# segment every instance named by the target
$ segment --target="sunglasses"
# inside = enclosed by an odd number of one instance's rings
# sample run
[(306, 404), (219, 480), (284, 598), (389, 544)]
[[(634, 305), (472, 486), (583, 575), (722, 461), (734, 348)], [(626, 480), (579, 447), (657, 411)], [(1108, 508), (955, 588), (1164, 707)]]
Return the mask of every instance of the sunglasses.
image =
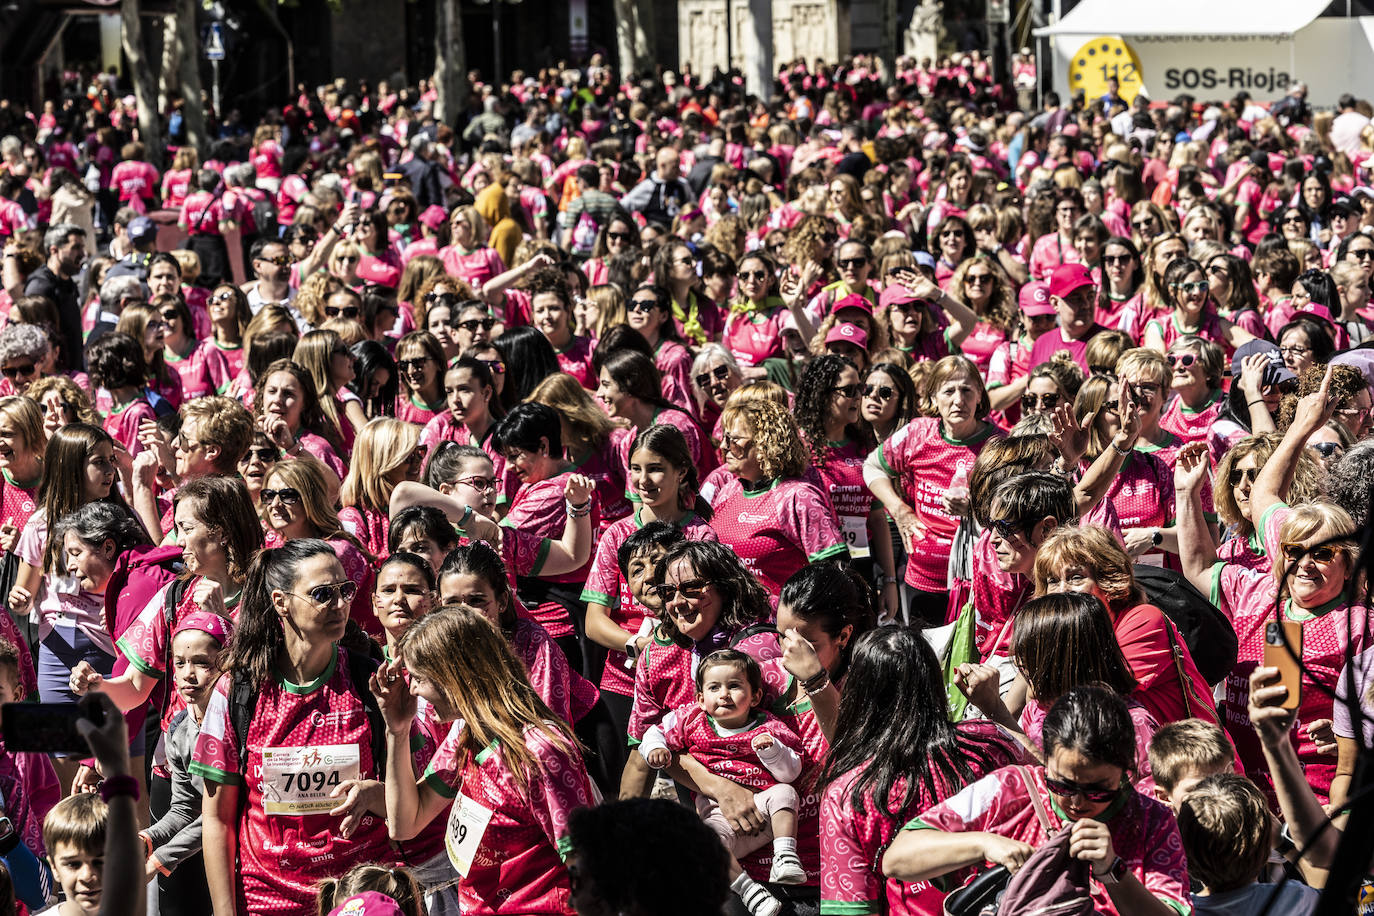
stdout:
[(1057, 406), (1060, 399), (1060, 393), (1051, 393), (1040, 395), (1027, 392), (1021, 396), (1021, 405), (1023, 410), (1031, 411), (1037, 409), (1052, 410)]
[(1047, 788), (1054, 794), (1066, 798), (1081, 796), (1088, 802), (1099, 803), (1114, 800), (1120, 793), (1122, 788), (1108, 789), (1088, 787), (1072, 782), (1049, 777), (1047, 772), (1045, 778)]
[(293, 488), (269, 489), (265, 488), (259, 492), (261, 501), (264, 505), (270, 504), (280, 498), (283, 503), (298, 503), (302, 500), (300, 490)]
[(476, 476), (457, 479), (456, 483), (466, 485), (479, 492), (486, 492), (493, 491), (497, 488), (498, 482), (496, 478), (492, 478)]
[(315, 586), (306, 595), (295, 594), (299, 597), (307, 598), (318, 606), (327, 606), (337, 601), (346, 604), (352, 601), (357, 592), (357, 584), (348, 580), (337, 584)]
[(841, 269), (852, 269), (856, 270), (864, 266), (868, 263), (868, 258), (856, 258), (838, 259), (836, 263)]
[(768, 274), (765, 270), (745, 271), (742, 270), (737, 273), (737, 277), (741, 282), (758, 281), (763, 281), (767, 279)]
[(1024, 533), (1026, 528), (1022, 523), (1008, 519), (994, 519), (989, 521), (989, 526), (996, 536), (1004, 540), (1010, 540)]
[(396, 364), (399, 371), (404, 372), (412, 370), (418, 371), (423, 369), (426, 363), (430, 361), (430, 357), (419, 357), (406, 360), (398, 360)]
[(1343, 446), (1337, 442), (1320, 442), (1309, 445), (1310, 449), (1311, 448), (1324, 458), (1330, 459), (1338, 455), (1343, 454)]
[[(44, 417), (52, 414), (54, 410), (61, 410), (63, 416), (69, 416), (73, 414), (75, 410), (75, 405), (63, 400), (54, 405), (46, 401), (39, 406)], [(1323, 444), (1331, 444), (1329, 443), (1320, 443)]]
[(1131, 225), (1138, 230), (1151, 228), (1154, 224), (1154, 218), (1149, 218), (1139, 221), (1133, 222)]
[(697, 386), (701, 388), (706, 388), (713, 381), (723, 382), (728, 379), (730, 372), (729, 366), (725, 365), (717, 366), (717, 367), (709, 373), (700, 373), (695, 378)]
[(1191, 283), (1176, 283), (1172, 285), (1172, 289), (1185, 293), (1206, 293), (1210, 285), (1205, 281), (1196, 281)]
[(359, 256), (349, 255), (341, 255), (335, 257), (336, 263), (352, 263), (357, 262), (361, 259)]
[(171, 309), (161, 312), (161, 314), (164, 320), (169, 323), (179, 319), (179, 315), (177, 311)]
[(479, 360), (495, 375), (505, 374), (505, 367), (504, 363), (498, 360)]
[(1353, 256), (1360, 260), (1368, 260), (1374, 257), (1374, 248), (1367, 249), (1348, 249), (1348, 255)]
[(1301, 544), (1291, 543), (1282, 543), (1281, 548), (1284, 559), (1289, 563), (1297, 563), (1305, 556), (1310, 556), (1314, 562), (1321, 564), (1330, 563), (1341, 550), (1331, 545), (1321, 545), (1309, 548)]
[(631, 299), (627, 305), (627, 312), (635, 313), (638, 312), (649, 312), (657, 307), (657, 300), (639, 299)]
[(1259, 468), (1253, 468), (1241, 469), (1237, 468), (1230, 471), (1228, 477), (1229, 486), (1235, 487), (1240, 486), (1242, 482), (1253, 483), (1257, 477), (1259, 472)]
[(1295, 215), (1282, 218), (1282, 224), (1305, 224), (1306, 220), (1300, 216)]
[[(281, 255), (275, 257), (259, 256), (258, 260), (264, 261), (279, 266), (286, 266), (292, 263), (291, 258), (285, 255)], [(338, 260), (345, 260), (350, 258), (342, 257)], [(357, 258), (352, 258), (352, 260), (357, 260)]]
[(880, 400), (885, 401), (891, 399), (895, 394), (895, 390), (892, 386), (884, 385), (873, 385), (869, 384), (864, 386), (863, 393), (864, 397), (875, 397)]
[(621, 241), (625, 241), (629, 240), (633, 237), (631, 233), (627, 232), (609, 232), (605, 235), (608, 240)]
[(1171, 369), (1179, 367), (1184, 368), (1189, 368), (1197, 361), (1197, 357), (1191, 353), (1181, 353), (1179, 354), (1170, 354), (1166, 355), (1166, 360)]
[(456, 294), (450, 293), (442, 293), (430, 292), (423, 298), (426, 305), (440, 304), (451, 307), (458, 304), (460, 300)]
[(1132, 260), (1132, 256), (1128, 254), (1120, 255), (1104, 255), (1102, 258), (1104, 264), (1127, 264)]
[(1278, 351), (1282, 357), (1294, 356), (1295, 357), (1305, 353), (1312, 352), (1312, 348), (1307, 346), (1290, 345), (1285, 347), (1280, 347)]
[(234, 300), (234, 295), (228, 292), (213, 295), (207, 301), (212, 304), (218, 304), (222, 302)]
[(966, 284), (976, 284), (980, 285), (992, 282), (992, 275), (988, 273), (978, 274), (969, 273), (965, 278)]
[(457, 327), (470, 333), (474, 333), (480, 328), (485, 331), (489, 331), (496, 325), (496, 319), (489, 317), (477, 319), (469, 319), (456, 323), (450, 323), (450, 327)]
[(848, 385), (831, 387), (830, 392), (839, 394), (845, 398), (853, 398), (858, 397), (863, 387), (858, 383), (854, 383)]
[(704, 579), (694, 579), (683, 582), (678, 585), (665, 584), (656, 586), (651, 590), (665, 605), (670, 602), (679, 594), (686, 600), (696, 600), (700, 598), (710, 583)]
[(247, 456), (249, 460), (254, 459), (267, 464), (274, 463), (279, 460), (279, 453), (277, 450), (268, 448), (251, 448)]
[(0, 370), (0, 374), (7, 378), (12, 379), (19, 377), (26, 377), (35, 373), (35, 365), (31, 363), (23, 365), (10, 367), (5, 367)]
[(340, 317), (348, 319), (356, 319), (360, 311), (358, 306), (337, 307), (325, 306), (324, 311), (326, 317), (331, 318)]

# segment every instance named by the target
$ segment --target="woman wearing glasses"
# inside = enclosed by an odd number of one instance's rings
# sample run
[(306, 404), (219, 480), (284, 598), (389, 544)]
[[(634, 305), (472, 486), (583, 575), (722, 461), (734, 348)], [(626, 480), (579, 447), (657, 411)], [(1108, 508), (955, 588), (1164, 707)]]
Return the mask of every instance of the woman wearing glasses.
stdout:
[(711, 441), (718, 446), (723, 434), (720, 420), (721, 414), (730, 396), (744, 381), (744, 372), (730, 351), (720, 344), (712, 343), (704, 346), (697, 354), (692, 366), (693, 393), (698, 407), (703, 429), (711, 429)]
[(740, 365), (756, 370), (751, 376), (759, 377), (766, 359), (783, 357), (784, 353), (782, 341), (789, 313), (787, 305), (778, 294), (777, 267), (771, 258), (761, 254), (748, 254), (740, 261), (737, 274), (739, 296), (730, 305), (721, 340)]
[(961, 875), (987, 861), (1015, 869), (1062, 828), (1071, 832), (1070, 856), (1088, 864), (1093, 912), (1163, 916), (1187, 910), (1191, 906), (1186, 861), (1173, 814), (1166, 805), (1138, 791), (1134, 785), (1136, 750), (1135, 727), (1124, 699), (1101, 687), (1075, 687), (1059, 698), (1046, 716), (1043, 727), (1045, 763), (1043, 767), (1005, 767), (988, 775), (908, 822), (882, 857), (882, 873), (905, 882), (928, 881), (957, 872)]
[(812, 466), (819, 475), (846, 540), (851, 559), (860, 561), (871, 582), (874, 571), (881, 572), (880, 585), (887, 619), (894, 619), (900, 607), (891, 537), (885, 512), (863, 483), (863, 461), (877, 441), (866, 437), (859, 423), (863, 387), (857, 367), (845, 357), (829, 355), (816, 358), (806, 366), (798, 385), (794, 414), (802, 438), (810, 453)]
[(1100, 286), (1096, 317), (1097, 323), (1108, 328), (1120, 328), (1123, 317), (1128, 311), (1138, 311), (1143, 279), (1143, 273), (1138, 250), (1131, 240), (1122, 236), (1108, 237), (1101, 247), (1102, 282)]
[(670, 239), (654, 254), (652, 262), (652, 284), (667, 290), (670, 294), (673, 317), (680, 335), (694, 346), (700, 346), (708, 341), (719, 340), (725, 319), (718, 305), (705, 295), (697, 269), (697, 258), (685, 243)]
[(597, 235), (593, 247), (591, 257), (582, 265), (582, 269), (587, 278), (589, 286), (597, 286), (607, 283), (609, 275), (608, 262), (611, 258), (623, 252), (639, 248), (639, 228), (628, 215), (622, 211), (617, 211), (606, 223)]
[[(1229, 449), (1215, 467), (1214, 502), (1218, 517), (1228, 534), (1217, 549), (1217, 561), (1267, 573), (1272, 569), (1272, 559), (1266, 551), (1262, 532), (1259, 528), (1260, 517), (1254, 513), (1252, 499), (1254, 484), (1260, 470), (1278, 448), (1282, 436), (1275, 432), (1243, 438)], [(1319, 500), (1323, 490), (1322, 469), (1315, 454), (1307, 448), (1299, 453), (1284, 501), (1291, 507)], [(1190, 495), (1180, 489), (1178, 497), (1185, 500)]]
[(1019, 401), (1022, 417), (1042, 415), (1048, 418), (1053, 415), (1061, 405), (1072, 404), (1084, 381), (1082, 370), (1072, 361), (1056, 360), (1038, 365), (1027, 375), (1026, 388)]
[(1169, 398), (1160, 417), (1160, 427), (1175, 436), (1184, 444), (1207, 440), (1226, 403), (1222, 385), (1224, 370), (1224, 358), (1221, 346), (1196, 335), (1185, 335), (1174, 342), (1165, 358), (1171, 372)]
[(328, 256), (327, 269), (329, 274), (341, 282), (344, 286), (353, 287), (361, 284), (357, 271), (362, 255), (360, 247), (354, 242), (350, 240), (344, 240), (333, 246)]
[(188, 400), (212, 394), (221, 394), (226, 392), (235, 374), (223, 352), (209, 340), (197, 340), (190, 311), (181, 296), (159, 296), (153, 303), (167, 326), (163, 341), (163, 355), (166, 362), (171, 364), (180, 378), (183, 397)]
[(1079, 255), (1074, 244), (1074, 226), (1085, 211), (1082, 195), (1077, 188), (1060, 188), (1055, 195), (1054, 213), (1056, 229), (1037, 240), (1032, 248), (1029, 264), (1031, 277), (1038, 280), (1046, 281), (1055, 268), (1065, 263), (1079, 263)]
[(1358, 232), (1349, 236), (1341, 242), (1337, 249), (1336, 260), (1347, 262), (1357, 265), (1364, 274), (1366, 281), (1374, 280), (1374, 238), (1363, 232)]
[(350, 615), (368, 634), (380, 638), (384, 632), (373, 610), (371, 595), (375, 578), (372, 565), (360, 542), (345, 529), (329, 499), (329, 488), (323, 466), (309, 457), (276, 462), (267, 473), (259, 496), (260, 512), (266, 531), (264, 546), (277, 548), (288, 541), (306, 538), (319, 538), (335, 549), (347, 577), (356, 587)]
[(450, 244), (439, 251), (439, 256), (443, 262), (446, 273), (467, 283), (474, 289), (480, 289), (489, 280), (506, 272), (506, 266), (499, 254), (487, 245), (488, 225), (473, 205), (455, 207), (449, 214)]
[(1268, 339), (1268, 333), (1259, 310), (1260, 304), (1249, 262), (1229, 253), (1218, 253), (1204, 261), (1212, 301), (1216, 306), (1220, 315), (1257, 338)]
[(1141, 200), (1131, 207), (1131, 240), (1138, 250), (1143, 251), (1153, 242), (1154, 238), (1168, 230), (1168, 225), (1163, 210), (1156, 204), (1148, 200)]
[(401, 338), (396, 345), (395, 356), (401, 387), (396, 400), (395, 417), (401, 420), (422, 426), (443, 410), (445, 405), (443, 377), (447, 363), (441, 343), (427, 331), (413, 331)]
[(1285, 365), (1294, 375), (1300, 375), (1313, 366), (1327, 364), (1336, 349), (1328, 326), (1314, 318), (1300, 317), (1289, 321), (1280, 328), (1277, 337), (1279, 345), (1278, 349)]
[(1202, 266), (1196, 261), (1186, 257), (1172, 261), (1164, 272), (1161, 289), (1162, 305), (1169, 311), (1146, 323), (1143, 341), (1144, 345), (1165, 354), (1181, 336), (1194, 335), (1225, 347), (1228, 354), (1247, 341), (1254, 339), (1254, 335), (1238, 327), (1218, 314), (1216, 305), (1210, 297), (1210, 285)]
[(252, 317), (246, 295), (233, 284), (222, 284), (214, 289), (207, 301), (208, 314), (213, 334), (203, 342), (216, 350), (223, 356), (229, 368), (231, 382), (243, 371), (245, 354), (244, 347), (245, 334)]
[[(126, 334), (141, 343), (146, 371), (145, 390), (163, 400), (174, 411), (185, 400), (179, 375), (169, 367), (164, 355), (164, 343), (168, 328), (160, 310), (150, 303), (136, 302), (125, 307), (115, 328), (116, 333)], [(150, 401), (157, 400), (150, 396)]]
[(1175, 479), (1180, 493), (1179, 534), (1185, 573), (1192, 583), (1219, 599), (1219, 606), (1232, 620), (1239, 642), (1238, 661), (1227, 678), (1228, 728), (1248, 775), (1261, 787), (1270, 786), (1270, 777), (1255, 734), (1244, 715), (1251, 671), (1262, 662), (1269, 629), (1275, 628), (1276, 606), (1281, 607), (1284, 622), (1301, 625), (1300, 651), (1305, 683), (1297, 699), (1297, 721), (1294, 735), (1305, 776), (1324, 805), (1336, 767), (1335, 758), (1319, 753), (1317, 740), (1332, 711), (1332, 697), (1340, 670), (1351, 653), (1358, 654), (1368, 646), (1368, 609), (1348, 603), (1346, 590), (1359, 573), (1357, 531), (1348, 513), (1331, 503), (1315, 502), (1290, 508), (1282, 497), (1296, 473), (1307, 439), (1331, 418), (1335, 405), (1329, 369), (1319, 389), (1299, 400), (1292, 424), (1255, 478), (1250, 493), (1250, 511), (1273, 569), (1265, 572), (1238, 564), (1218, 562), (1202, 518), (1200, 492), (1209, 473), (1206, 449), (1196, 444), (1181, 454)]
[(966, 220), (961, 216), (950, 215), (944, 218), (937, 227), (930, 239), (930, 253), (936, 260), (935, 281), (942, 289), (947, 288), (954, 273), (962, 262), (976, 251), (976, 244), (973, 233)]
[(1018, 322), (1015, 299), (1008, 280), (996, 260), (980, 252), (965, 260), (953, 274), (948, 289), (950, 297), (967, 306), (978, 318), (970, 334), (959, 344), (961, 352), (972, 361), (985, 376), (993, 354), (1001, 344), (1016, 334)]
[(667, 290), (650, 284), (643, 284), (632, 293), (627, 303), (627, 324), (647, 340), (653, 354), (654, 361), (667, 390), (670, 378), (675, 384), (673, 389), (684, 394), (690, 390), (692, 355), (678, 334), (672, 315), (672, 309)]
[[(354, 638), (362, 637), (353, 627), (347, 650), (339, 644), (349, 635), (349, 606), (355, 592), (332, 547), (322, 541), (306, 538), (261, 551), (247, 573), (233, 642), (193, 754), (191, 771), (205, 780), (204, 849), (206, 871), (215, 914), (231, 914), (244, 899), (251, 910), (305, 911), (314, 906), (317, 882), (359, 863), (394, 860), (387, 833), (383, 762), (374, 751), (385, 737), (373, 734), (374, 715), (368, 712), (363, 674), (376, 668)], [(244, 717), (232, 701), (234, 683), (246, 684), (253, 702)], [(244, 774), (259, 774), (263, 792), (249, 791)], [(338, 786), (337, 798), (313, 790), (314, 784)], [(408, 746), (398, 752), (408, 760)]]

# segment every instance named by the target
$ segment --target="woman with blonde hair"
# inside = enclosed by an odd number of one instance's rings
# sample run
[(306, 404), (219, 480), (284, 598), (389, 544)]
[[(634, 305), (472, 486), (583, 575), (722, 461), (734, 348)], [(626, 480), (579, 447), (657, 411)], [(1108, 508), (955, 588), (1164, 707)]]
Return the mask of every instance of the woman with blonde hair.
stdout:
[(277, 547), (288, 541), (306, 538), (319, 538), (333, 547), (347, 576), (358, 588), (351, 605), (351, 616), (369, 635), (380, 637), (383, 630), (374, 613), (371, 598), (375, 578), (371, 561), (358, 539), (347, 531), (334, 507), (332, 486), (325, 467), (310, 456), (276, 462), (267, 470), (259, 496), (259, 510), (266, 533), (264, 547)]
[[(523, 912), (570, 912), (572, 882), (560, 851), (567, 847), (568, 816), (574, 809), (593, 806), (597, 797), (571, 726), (559, 720), (531, 684), (526, 669), (503, 634), (478, 611), (465, 605), (450, 605), (430, 613), (410, 627), (402, 639), (398, 658), (381, 669), (371, 683), (387, 725), (386, 807), (390, 837), (402, 841), (416, 837), (425, 826), (449, 809), (461, 789), (464, 807), (474, 803), (495, 814), (478, 837), (450, 819), (449, 847), (468, 850), (472, 865), (457, 883), (464, 909), (480, 912), (512, 907)], [(451, 729), (420, 779), (413, 769), (409, 736), (416, 713), (416, 696), (426, 699), (441, 722), (463, 721), (467, 727)], [(464, 835), (477, 837), (464, 845), (460, 837)]]
[(805, 475), (810, 465), (810, 456), (789, 410), (769, 401), (735, 402), (733, 398), (722, 413), (724, 465), (729, 475), (714, 475), (715, 485), (704, 485), (702, 495), (711, 505), (719, 540), (737, 554), (765, 588), (775, 605), (788, 578), (809, 563), (849, 556), (845, 537), (824, 492)]
[(425, 451), (419, 444), (419, 428), (411, 423), (386, 417), (373, 419), (359, 431), (348, 470), (340, 491), (340, 501), (344, 507), (338, 517), (354, 532), (365, 549), (377, 560), (387, 557), (390, 502), (392, 492), (401, 481), (418, 481), (423, 467)]
[(993, 353), (1001, 343), (1016, 336), (1019, 329), (1019, 310), (1009, 281), (997, 261), (986, 254), (980, 252), (964, 260), (955, 270), (948, 287), (949, 296), (971, 309), (978, 319), (971, 332), (959, 346), (963, 354), (973, 361), (981, 373), (986, 374)]
[(345, 286), (357, 286), (361, 282), (357, 273), (358, 266), (364, 253), (359, 245), (350, 239), (346, 239), (336, 243), (328, 255), (327, 270), (329, 274), (338, 280)]
[(625, 496), (627, 480), (617, 444), (613, 437), (616, 427), (606, 413), (576, 379), (565, 373), (556, 373), (549, 376), (535, 388), (527, 400), (549, 406), (558, 413), (565, 454), (580, 472), (593, 480), (600, 500), (601, 522), (597, 532), (598, 536), (613, 522), (630, 514), (632, 506)]
[[(1347, 660), (1369, 647), (1368, 609), (1355, 597), (1363, 594), (1359, 533), (1347, 511), (1331, 503), (1317, 502), (1289, 508), (1284, 497), (1309, 437), (1331, 419), (1337, 403), (1331, 392), (1331, 373), (1329, 369), (1319, 389), (1299, 399), (1293, 423), (1255, 477), (1249, 496), (1251, 515), (1261, 521), (1263, 547), (1272, 560), (1269, 572), (1218, 561), (1201, 516), (1201, 493), (1209, 465), (1205, 444), (1197, 444), (1181, 451), (1175, 478), (1180, 495), (1179, 534), (1185, 576), (1195, 585), (1205, 587), (1232, 621), (1239, 641), (1238, 660), (1227, 680), (1227, 700), (1247, 701), (1250, 671), (1262, 664), (1267, 633), (1278, 617), (1301, 626), (1302, 640), (1293, 649), (1299, 653), (1305, 683), (1297, 698), (1295, 740), (1304, 775), (1323, 804), (1336, 772), (1336, 759), (1317, 750), (1320, 722), (1331, 717), (1331, 698), (1338, 685), (1338, 677)], [(1261, 787), (1268, 785), (1269, 774), (1252, 729), (1236, 719), (1227, 724), (1248, 775)]]
[(575, 298), (573, 307), (574, 335), (588, 337), (595, 345), (607, 328), (626, 322), (626, 300), (624, 292), (617, 285), (607, 283), (590, 286), (585, 296)]
[(486, 222), (473, 205), (455, 207), (449, 214), (449, 224), (451, 232), (451, 243), (438, 252), (446, 273), (465, 282), (475, 289), (480, 289), (489, 280), (506, 272), (507, 268), (500, 255), (487, 244), (489, 230)]
[[(317, 271), (303, 281), (292, 303), (309, 325), (318, 326), (326, 320), (324, 306), (329, 296), (343, 288), (347, 284), (333, 273), (326, 271)], [(261, 309), (257, 314), (263, 314)]]
[[(1254, 484), (1259, 472), (1277, 450), (1282, 438), (1277, 432), (1245, 437), (1230, 447), (1217, 464), (1213, 489), (1213, 498), (1218, 517), (1229, 533), (1216, 552), (1219, 561), (1265, 572), (1271, 568), (1273, 558), (1266, 552), (1263, 535), (1258, 526), (1260, 517), (1254, 513), (1252, 499)], [(1319, 500), (1323, 492), (1324, 483), (1320, 464), (1310, 449), (1303, 449), (1298, 454), (1291, 482), (1283, 500), (1291, 507)]]
[(292, 359), (309, 373), (314, 382), (324, 417), (337, 434), (345, 449), (350, 449), (356, 436), (356, 430), (368, 422), (359, 397), (345, 386), (355, 377), (354, 359), (347, 346), (339, 335), (332, 330), (318, 329), (307, 333), (297, 344)]
[(99, 426), (100, 420), (91, 402), (89, 394), (68, 376), (50, 376), (34, 381), (24, 396), (38, 404), (42, 414), (45, 437), (50, 436), (63, 426), (78, 422)]

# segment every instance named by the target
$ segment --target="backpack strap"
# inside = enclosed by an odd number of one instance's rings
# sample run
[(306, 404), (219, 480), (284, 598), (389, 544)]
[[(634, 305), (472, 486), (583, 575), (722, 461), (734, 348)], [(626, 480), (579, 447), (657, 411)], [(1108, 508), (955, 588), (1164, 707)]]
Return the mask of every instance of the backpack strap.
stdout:
[(170, 629), (175, 623), (177, 609), (187, 590), (190, 582), (189, 578), (178, 577), (173, 579), (167, 588), (164, 608), (166, 622)]
[[(234, 732), (237, 745), (239, 773), (247, 775), (248, 744), (247, 736), (255, 713), (258, 691), (248, 678), (247, 673), (242, 671), (234, 671), (229, 692), (229, 720)], [(246, 804), (246, 785), (240, 795), (240, 805)]]
[(775, 625), (764, 621), (759, 621), (743, 628), (734, 634), (730, 639), (728, 643), (729, 647), (733, 648), (752, 636), (764, 633), (776, 633)]
[(366, 654), (345, 650), (350, 680), (362, 701), (369, 726), (373, 759), (378, 772), (384, 780), (386, 755), (386, 726), (378, 703), (369, 686), (369, 680), (378, 669), (379, 665), (377, 661)]
[(1179, 644), (1172, 621), (1165, 616), (1163, 623), (1169, 642), (1176, 673), (1178, 677), (1185, 707), (1185, 714), (1187, 718), (1194, 718), (1193, 704), (1191, 698), (1192, 686), (1190, 679), (1186, 676), (1182, 662), (1183, 652)]
[(1029, 768), (1024, 765), (1018, 765), (1016, 768), (1027, 790), (1035, 811), (1037, 818), (1043, 829), (1047, 838), (1052, 835), (1053, 831), (1042, 800), (1032, 778)]

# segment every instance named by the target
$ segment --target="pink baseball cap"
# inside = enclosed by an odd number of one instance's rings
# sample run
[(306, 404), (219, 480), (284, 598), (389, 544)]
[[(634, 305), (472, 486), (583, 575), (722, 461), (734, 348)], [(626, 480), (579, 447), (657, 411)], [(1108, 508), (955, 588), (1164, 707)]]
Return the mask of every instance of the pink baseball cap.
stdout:
[(329, 912), (329, 916), (403, 916), (403, 911), (393, 898), (375, 891), (367, 891), (350, 896)]
[(1018, 296), (1019, 306), (1022, 313), (1027, 316), (1032, 317), (1055, 314), (1055, 310), (1050, 301), (1048, 287), (1043, 282), (1033, 281), (1024, 285), (1021, 289)]
[(1055, 268), (1050, 277), (1048, 286), (1050, 296), (1058, 298), (1066, 298), (1076, 290), (1085, 286), (1096, 286), (1091, 271), (1082, 264), (1065, 263)]
[(879, 296), (880, 308), (885, 310), (892, 305), (918, 301), (918, 297), (902, 284), (894, 282), (887, 285)]
[(207, 633), (222, 646), (226, 645), (232, 633), (233, 626), (230, 621), (218, 615), (202, 610), (196, 610), (186, 615), (175, 627), (172, 634), (173, 638), (181, 632), (192, 630), (197, 630)]
[(369, 258), (360, 263), (357, 269), (357, 275), (362, 281), (392, 288), (398, 286), (401, 275), (400, 269), (392, 266), (379, 259)]
[(873, 308), (871, 303), (862, 295), (855, 293), (851, 293), (837, 300), (833, 305), (831, 309), (832, 314), (837, 314), (844, 309), (858, 309), (871, 317), (873, 314)]
[(444, 209), (436, 205), (431, 205), (419, 214), (418, 221), (427, 226), (433, 230), (439, 230), (445, 222), (447, 217)]
[(868, 344), (868, 336), (866, 331), (857, 325), (848, 323), (840, 323), (831, 328), (823, 342), (827, 345), (837, 342), (845, 342), (850, 343), (862, 349), (867, 350)]

